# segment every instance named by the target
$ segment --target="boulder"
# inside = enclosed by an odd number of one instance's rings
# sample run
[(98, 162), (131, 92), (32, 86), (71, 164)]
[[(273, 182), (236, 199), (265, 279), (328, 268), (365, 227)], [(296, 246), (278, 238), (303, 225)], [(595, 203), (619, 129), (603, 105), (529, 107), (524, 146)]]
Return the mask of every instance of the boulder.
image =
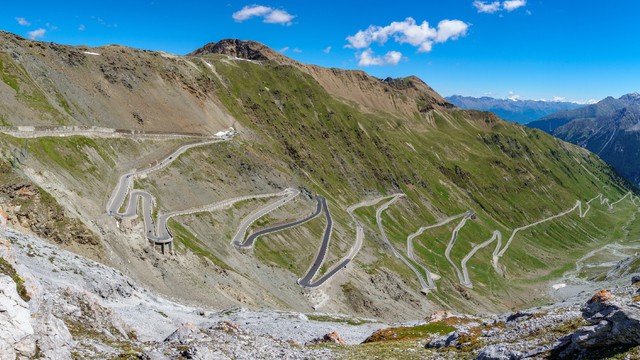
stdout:
[(424, 347), (429, 348), (433, 348), (437, 349), (454, 346), (458, 345), (458, 340), (464, 335), (466, 335), (466, 333), (459, 331), (453, 331), (438, 338), (432, 340)]
[(334, 331), (334, 332), (324, 335), (323, 339), (327, 342), (342, 344), (346, 344), (346, 341), (339, 335), (337, 331)]
[(516, 360), (523, 359), (524, 356), (520, 351), (510, 350), (506, 345), (500, 344), (498, 345), (489, 345), (482, 349), (478, 355), (474, 360)]
[(596, 352), (600, 349), (619, 346), (633, 346), (640, 345), (640, 303), (615, 298), (610, 292), (603, 290), (592, 297), (581, 309), (584, 319), (590, 324), (579, 329), (574, 333), (562, 338), (555, 350), (555, 354), (559, 357), (567, 357), (571, 358), (592, 352)]

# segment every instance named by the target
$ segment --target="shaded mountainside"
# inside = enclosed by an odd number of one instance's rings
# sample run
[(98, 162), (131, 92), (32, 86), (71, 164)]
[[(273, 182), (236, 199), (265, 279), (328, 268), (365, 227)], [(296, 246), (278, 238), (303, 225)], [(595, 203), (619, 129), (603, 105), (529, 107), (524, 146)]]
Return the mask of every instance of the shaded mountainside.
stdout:
[(632, 92), (617, 99), (609, 97), (595, 104), (579, 109), (558, 112), (528, 124), (528, 126), (541, 129), (569, 142), (573, 143), (593, 151), (614, 167), (620, 174), (637, 186), (640, 182), (640, 95)]
[(488, 111), (492, 112), (504, 119), (523, 124), (536, 120), (559, 111), (576, 109), (585, 106), (575, 103), (569, 102), (530, 100), (521, 100), (499, 99), (488, 97), (482, 97), (478, 98), (458, 95), (446, 96), (446, 100), (459, 107), (465, 109)]
[[(114, 46), (96, 48), (74, 47), (25, 40), (5, 33), (0, 52), (2, 72), (0, 115), (7, 125), (77, 124), (145, 130), (211, 133), (233, 125), (239, 134), (231, 140), (190, 149), (165, 168), (136, 179), (132, 186), (154, 195), (158, 214), (200, 207), (234, 197), (277, 192), (290, 187), (326, 197), (334, 225), (324, 264), (318, 269), (321, 276), (351, 251), (358, 233), (347, 207), (385, 195), (406, 194), (381, 214), (375, 211), (383, 202), (356, 210), (354, 214), (365, 230), (362, 248), (349, 265), (317, 290), (301, 290), (297, 282), (313, 262), (328, 222), (323, 215), (295, 228), (261, 237), (252, 250), (239, 251), (229, 244), (243, 218), (265, 205), (263, 200), (248, 200), (220, 210), (174, 217), (168, 224), (175, 239), (175, 255), (162, 255), (146, 242), (140, 218), (116, 223), (104, 210), (119, 177), (132, 169), (143, 169), (171, 155), (178, 147), (198, 139), (86, 138), (77, 136), (29, 139), (29, 160), (17, 170), (45, 187), (93, 229), (108, 251), (106, 262), (159, 292), (202, 304), (338, 312), (398, 320), (445, 308), (493, 311), (544, 301), (549, 282), (556, 281), (586, 253), (613, 242), (624, 243), (637, 225), (632, 216), (636, 209), (631, 197), (612, 208), (595, 200), (582, 217), (575, 206), (601, 194), (613, 202), (628, 193), (628, 185), (594, 154), (539, 131), (503, 121), (492, 113), (454, 108), (417, 77), (381, 80), (361, 72), (324, 68), (298, 63), (254, 42), (226, 41), (210, 45), (184, 57)], [(407, 254), (407, 238), (419, 228), (472, 210), (452, 239), (458, 220), (429, 230), (413, 239), (415, 261), (434, 274), (436, 288), (425, 295), (415, 273), (390, 250), (391, 245), (401, 254)], [(298, 220), (312, 213), (316, 202), (302, 195), (255, 222), (250, 231)], [(506, 252), (505, 243), (514, 229), (552, 217), (540, 226), (520, 231)], [(22, 146), (23, 140), (3, 135), (0, 140), (3, 149)], [(467, 269), (472, 287), (461, 284), (461, 269)], [(503, 243), (487, 242), (497, 230), (504, 235)], [(502, 248), (505, 252), (494, 269), (493, 253)], [(379, 231), (378, 214), (388, 241)]]

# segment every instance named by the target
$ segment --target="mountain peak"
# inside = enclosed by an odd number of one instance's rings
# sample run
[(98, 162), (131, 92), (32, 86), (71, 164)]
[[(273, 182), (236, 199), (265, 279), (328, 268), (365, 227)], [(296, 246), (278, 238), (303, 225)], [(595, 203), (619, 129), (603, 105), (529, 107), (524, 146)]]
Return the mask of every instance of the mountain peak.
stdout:
[(272, 59), (276, 53), (276, 52), (265, 45), (256, 41), (233, 39), (224, 39), (217, 42), (211, 42), (196, 50), (186, 55), (189, 56), (198, 56), (212, 54), (222, 54), (249, 60), (257, 60), (259, 61)]
[(626, 103), (635, 103), (640, 104), (640, 95), (638, 92), (634, 92), (622, 96), (618, 99), (625, 102)]

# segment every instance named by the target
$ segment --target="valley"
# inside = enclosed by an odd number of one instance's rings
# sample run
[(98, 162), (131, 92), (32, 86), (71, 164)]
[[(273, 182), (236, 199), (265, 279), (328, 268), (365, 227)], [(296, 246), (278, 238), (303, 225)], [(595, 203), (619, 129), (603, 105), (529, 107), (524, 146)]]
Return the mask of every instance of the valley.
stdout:
[[(593, 153), (538, 130), (504, 121), (492, 113), (458, 109), (416, 77), (380, 80), (365, 73), (302, 64), (253, 41), (223, 40), (182, 56), (112, 45), (96, 48), (67, 46), (28, 40), (3, 32), (0, 50), (4, 80), (0, 84), (0, 115), (7, 125), (0, 127), (3, 179), (0, 207), (7, 212), (11, 244), (20, 248), (19, 258), (52, 289), (63, 290), (65, 283), (101, 296), (90, 280), (103, 271), (130, 295), (95, 301), (126, 319), (138, 306), (163, 324), (163, 335), (188, 320), (198, 323), (194, 332), (210, 331), (231, 314), (255, 331), (252, 318), (307, 317), (295, 326), (312, 326), (314, 338), (330, 332), (325, 326), (306, 323), (313, 316), (367, 323), (366, 327), (341, 326), (353, 344), (390, 324), (419, 325), (433, 313), (443, 311), (481, 317), (512, 310), (551, 305), (558, 298), (573, 304), (602, 284), (625, 283), (640, 264), (635, 258), (640, 233), (639, 202), (635, 188)], [(289, 354), (285, 335), (298, 332), (283, 321), (278, 323), (277, 345)], [(60, 262), (61, 279), (39, 273), (38, 263), (52, 257), (50, 269)], [(345, 350), (321, 347), (307, 349), (313, 358)], [(158, 341), (158, 335), (141, 325), (137, 335)], [(61, 236), (57, 228), (72, 227), (84, 236)], [(124, 331), (115, 337), (123, 343), (141, 345)], [(218, 309), (205, 320), (193, 314), (201, 309)], [(72, 267), (79, 266), (90, 275), (74, 277)], [(311, 332), (294, 340), (311, 342)], [(145, 352), (165, 345), (147, 343)], [(55, 248), (67, 251), (58, 259)], [(14, 149), (25, 149), (17, 160)], [(79, 326), (66, 318), (67, 327)]]

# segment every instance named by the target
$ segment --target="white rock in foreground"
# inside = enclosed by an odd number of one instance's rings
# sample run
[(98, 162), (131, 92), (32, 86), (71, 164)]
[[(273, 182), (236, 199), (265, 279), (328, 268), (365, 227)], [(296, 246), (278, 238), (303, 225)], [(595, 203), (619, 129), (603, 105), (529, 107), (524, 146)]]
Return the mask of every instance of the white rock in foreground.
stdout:
[(4, 275), (0, 275), (0, 360), (13, 360), (18, 358), (34, 356), (36, 351), (33, 328), (31, 324), (31, 316), (28, 305), (17, 293), (15, 282), (8, 276)]

